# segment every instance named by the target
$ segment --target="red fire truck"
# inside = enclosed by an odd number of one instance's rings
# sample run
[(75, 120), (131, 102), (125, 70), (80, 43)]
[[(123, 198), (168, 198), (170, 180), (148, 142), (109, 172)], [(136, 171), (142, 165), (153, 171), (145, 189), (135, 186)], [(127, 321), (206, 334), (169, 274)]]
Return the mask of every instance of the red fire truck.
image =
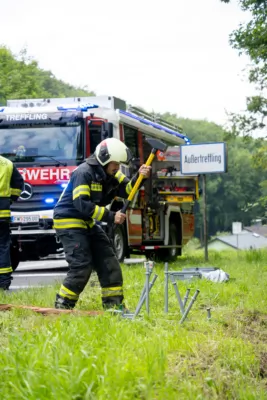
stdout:
[[(6, 107), (0, 107), (0, 154), (14, 162), (25, 180), (25, 187), (18, 202), (13, 204), (11, 221), (12, 235), (12, 251), (13, 263), (17, 263), (21, 260), (34, 260), (62, 252), (62, 246), (56, 237), (53, 227), (53, 208), (70, 177), (71, 172), (87, 157), (94, 152), (98, 143), (106, 137), (115, 137), (125, 142), (132, 152), (134, 158), (131, 166), (122, 166), (122, 171), (130, 177), (146, 159), (151, 149), (145, 139), (149, 137), (161, 139), (170, 146), (164, 154), (157, 154), (157, 158), (152, 167), (152, 176), (148, 179), (135, 197), (127, 213), (126, 224), (117, 226), (114, 235), (114, 242), (118, 257), (121, 261), (132, 253), (151, 255), (155, 253), (161, 258), (175, 258), (181, 253), (183, 245), (192, 237), (194, 230), (194, 220), (193, 207), (198, 195), (198, 176), (183, 176), (180, 171), (180, 144), (190, 144), (190, 140), (179, 129), (162, 120), (135, 107), (127, 107), (126, 102), (115, 97), (99, 96), (78, 98), (9, 100)], [(108, 207), (115, 211), (122, 208), (123, 200), (118, 198)]]

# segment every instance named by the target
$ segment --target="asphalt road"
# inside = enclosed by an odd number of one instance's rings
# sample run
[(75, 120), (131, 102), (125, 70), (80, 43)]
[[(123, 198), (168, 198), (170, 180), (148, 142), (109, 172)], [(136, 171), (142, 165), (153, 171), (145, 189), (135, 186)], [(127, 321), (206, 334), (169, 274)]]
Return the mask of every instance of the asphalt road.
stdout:
[(45, 260), (37, 261), (21, 262), (17, 269), (13, 274), (13, 280), (10, 289), (13, 290), (25, 289), (31, 287), (35, 287), (49, 285), (59, 282), (62, 282), (66, 275), (67, 267), (67, 262), (63, 259), (49, 259)]
[[(13, 274), (13, 280), (10, 289), (14, 291), (31, 287), (38, 287), (62, 282), (66, 275), (67, 269), (67, 264), (64, 258), (57, 256), (57, 258), (52, 258), (55, 256), (51, 256), (51, 258), (44, 259), (39, 261), (35, 261), (21, 262), (16, 270)], [(134, 264), (138, 263), (143, 262), (143, 259), (133, 258), (130, 263), (125, 260), (125, 264)], [(93, 282), (97, 280), (96, 275), (91, 277), (92, 287), (97, 283)]]

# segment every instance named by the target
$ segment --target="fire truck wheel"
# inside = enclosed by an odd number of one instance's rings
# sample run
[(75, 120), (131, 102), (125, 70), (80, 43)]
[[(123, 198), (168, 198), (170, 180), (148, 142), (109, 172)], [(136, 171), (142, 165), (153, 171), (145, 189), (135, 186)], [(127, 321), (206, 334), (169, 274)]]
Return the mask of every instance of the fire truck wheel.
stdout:
[[(169, 236), (169, 245), (177, 245), (181, 244), (178, 242), (178, 229), (176, 224), (172, 224), (170, 225)], [(181, 249), (176, 247), (167, 249), (168, 251), (168, 257), (170, 261), (174, 261), (178, 258), (176, 257), (181, 254)]]
[(117, 257), (120, 262), (123, 262), (127, 254), (127, 247), (126, 234), (124, 225), (116, 225), (114, 232), (114, 246)]
[(11, 245), (10, 249), (11, 265), (14, 272), (18, 266), (20, 262), (20, 254), (18, 248)]
[[(163, 249), (159, 252), (158, 257), (160, 261), (174, 261), (178, 258), (176, 257), (181, 254), (181, 249), (176, 247), (171, 248)], [(171, 223), (169, 229), (169, 245), (179, 245), (178, 240), (178, 231), (177, 226), (173, 223)]]

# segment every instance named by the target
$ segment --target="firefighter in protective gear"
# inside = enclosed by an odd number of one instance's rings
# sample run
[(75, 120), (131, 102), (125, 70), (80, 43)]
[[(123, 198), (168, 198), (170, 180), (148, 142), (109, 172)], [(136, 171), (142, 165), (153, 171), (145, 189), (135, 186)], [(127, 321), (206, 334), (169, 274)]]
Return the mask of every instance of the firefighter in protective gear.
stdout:
[(0, 156), (0, 289), (8, 290), (12, 280), (12, 274), (13, 270), (11, 265), (10, 250), (11, 239), (10, 236), (10, 219), (11, 215), (10, 206), (12, 202), (18, 199), (24, 186), (24, 182), (22, 177), (12, 162), (4, 157)]
[[(63, 192), (54, 210), (54, 226), (58, 237), (63, 245), (69, 268), (67, 275), (56, 296), (55, 307), (71, 309), (75, 306), (80, 294), (84, 289), (90, 277), (92, 270), (96, 271), (102, 290), (102, 300), (103, 308), (124, 308), (123, 283), (122, 271), (110, 240), (98, 223), (102, 221), (111, 224), (123, 224), (127, 216), (119, 211), (115, 212), (109, 210), (105, 207), (117, 196), (127, 198), (138, 177), (138, 173), (130, 181), (119, 169), (121, 163), (128, 163), (131, 157), (128, 149), (123, 142), (114, 138), (108, 138), (98, 145), (94, 154), (88, 158), (73, 172), (70, 180)], [(139, 170), (146, 178), (149, 174), (150, 167), (143, 165)]]

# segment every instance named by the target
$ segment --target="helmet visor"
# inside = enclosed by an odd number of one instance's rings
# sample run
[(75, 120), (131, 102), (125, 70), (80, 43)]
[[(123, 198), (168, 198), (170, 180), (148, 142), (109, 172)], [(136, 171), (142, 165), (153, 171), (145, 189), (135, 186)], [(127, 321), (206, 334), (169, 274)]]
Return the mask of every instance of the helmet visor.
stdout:
[(124, 161), (125, 164), (129, 164), (130, 162), (133, 158), (133, 156), (129, 148), (126, 149), (126, 154), (127, 158), (126, 161)]

